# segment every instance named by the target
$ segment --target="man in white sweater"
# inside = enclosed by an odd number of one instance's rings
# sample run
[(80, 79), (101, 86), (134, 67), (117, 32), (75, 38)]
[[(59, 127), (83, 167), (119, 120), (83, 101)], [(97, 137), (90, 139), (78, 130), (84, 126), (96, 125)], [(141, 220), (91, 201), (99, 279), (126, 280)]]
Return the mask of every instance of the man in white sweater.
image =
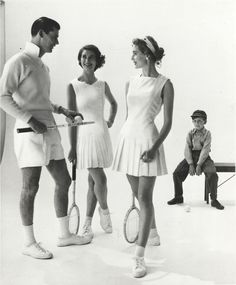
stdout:
[[(35, 239), (33, 225), (33, 220), (34, 200), (39, 187), (39, 182), (42, 166), (46, 166), (56, 184), (54, 201), (56, 214), (58, 219), (60, 231), (57, 246), (66, 246), (75, 244), (80, 245), (89, 243), (92, 240), (87, 237), (79, 236), (70, 233), (69, 228), (69, 222), (67, 214), (68, 204), (68, 190), (71, 183), (71, 179), (66, 166), (60, 135), (57, 129), (51, 130), (47, 130), (46, 126), (56, 124), (52, 112), (62, 114), (71, 119), (73, 119), (79, 113), (72, 111), (51, 103), (50, 98), (50, 80), (48, 67), (42, 62), (41, 57), (46, 53), (51, 53), (54, 47), (59, 43), (58, 40), (60, 25), (55, 21), (46, 17), (41, 17), (34, 22), (31, 28), (31, 41), (27, 43), (25, 49), (8, 60), (4, 68), (0, 82), (0, 98), (1, 108), (16, 119), (14, 134), (14, 146), (17, 159), (22, 174), (23, 184), (20, 200), (20, 210), (25, 236), (25, 245), (23, 253), (34, 258), (48, 259), (53, 257), (52, 253), (41, 246)], [(35, 131), (30, 133), (17, 134), (16, 128), (29, 126)]]

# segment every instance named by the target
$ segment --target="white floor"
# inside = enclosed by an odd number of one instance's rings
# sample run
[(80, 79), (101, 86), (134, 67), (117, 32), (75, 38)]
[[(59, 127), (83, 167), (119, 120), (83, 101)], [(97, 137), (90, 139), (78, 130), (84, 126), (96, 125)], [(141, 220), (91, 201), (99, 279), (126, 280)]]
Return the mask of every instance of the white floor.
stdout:
[[(143, 284), (148, 285), (189, 285), (236, 284), (236, 249), (235, 245), (236, 237), (236, 202), (235, 179), (230, 180), (219, 189), (219, 199), (225, 206), (225, 210), (219, 211), (205, 204), (203, 200), (203, 189), (204, 181), (203, 177), (188, 178), (185, 184), (185, 204), (181, 206), (169, 206), (165, 203), (173, 196), (173, 187), (171, 175), (158, 178), (156, 184), (154, 198), (158, 228), (161, 238), (161, 247), (148, 247), (146, 251), (146, 261), (148, 268), (147, 276), (138, 280), (131, 277), (132, 255), (134, 251), (134, 246), (127, 243), (123, 236), (123, 219), (130, 204), (130, 190), (124, 175), (107, 171), (109, 191), (109, 204), (112, 216), (114, 231), (111, 235), (103, 233), (99, 225), (98, 213), (96, 212), (93, 223), (95, 235), (93, 242), (85, 246), (73, 246), (65, 248), (56, 248), (57, 224), (53, 207), (53, 183), (47, 172), (43, 170), (39, 193), (35, 205), (35, 229), (38, 240), (42, 242), (44, 246), (52, 251), (54, 255), (53, 260), (36, 260), (22, 255), (21, 250), (23, 242), (23, 236), (19, 214), (18, 205), (20, 190), (20, 171), (16, 168), (13, 153), (6, 151), (1, 167), (1, 285), (10, 285), (121, 285)], [(86, 186), (87, 188), (86, 172), (81, 172), (78, 176), (77, 199), (81, 212), (82, 223), (85, 214)], [(191, 211), (186, 213), (185, 208), (187, 204), (191, 206)], [(227, 178), (228, 174), (220, 174), (220, 180)]]

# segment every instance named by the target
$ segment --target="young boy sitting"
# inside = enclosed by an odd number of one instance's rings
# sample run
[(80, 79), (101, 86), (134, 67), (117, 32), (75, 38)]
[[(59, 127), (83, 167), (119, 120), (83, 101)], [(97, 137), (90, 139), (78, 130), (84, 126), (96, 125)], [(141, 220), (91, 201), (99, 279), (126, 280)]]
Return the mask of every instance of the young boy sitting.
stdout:
[(173, 174), (174, 185), (175, 191), (175, 197), (171, 200), (167, 202), (170, 205), (178, 204), (183, 203), (183, 189), (182, 184), (188, 175), (189, 174), (192, 176), (196, 174), (198, 176), (204, 173), (206, 177), (206, 183), (211, 199), (211, 206), (217, 208), (215, 209), (223, 210), (224, 208), (217, 199), (217, 189), (218, 177), (214, 163), (209, 155), (211, 144), (211, 135), (209, 130), (204, 127), (207, 121), (207, 115), (204, 111), (200, 110), (195, 110), (191, 116), (194, 127), (194, 129), (189, 132), (187, 136), (185, 148), (184, 153), (185, 159), (179, 163)]

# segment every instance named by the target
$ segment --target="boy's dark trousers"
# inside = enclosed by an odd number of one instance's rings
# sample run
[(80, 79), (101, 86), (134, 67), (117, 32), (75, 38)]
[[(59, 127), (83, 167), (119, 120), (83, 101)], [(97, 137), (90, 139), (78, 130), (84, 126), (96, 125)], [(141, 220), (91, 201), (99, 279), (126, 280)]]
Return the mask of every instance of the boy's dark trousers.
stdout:
[[(201, 167), (202, 171), (205, 175), (206, 179), (206, 184), (207, 190), (210, 195), (211, 199), (213, 200), (217, 199), (217, 191), (218, 177), (214, 163), (211, 159), (209, 155), (206, 160), (204, 162)], [(185, 158), (183, 161), (181, 161), (174, 171), (173, 176), (175, 192), (175, 197), (182, 197), (183, 195), (183, 188), (182, 184), (185, 180), (189, 173), (189, 165), (186, 160)], [(197, 162), (201, 151), (192, 151), (193, 163), (196, 169)]]

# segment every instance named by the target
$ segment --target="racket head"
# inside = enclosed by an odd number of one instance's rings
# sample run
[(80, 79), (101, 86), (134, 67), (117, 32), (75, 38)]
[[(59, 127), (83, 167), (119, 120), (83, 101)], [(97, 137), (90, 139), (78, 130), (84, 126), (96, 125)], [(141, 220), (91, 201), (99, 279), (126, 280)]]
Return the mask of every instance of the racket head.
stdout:
[(139, 217), (140, 213), (139, 209), (135, 206), (132, 206), (127, 212), (125, 217), (124, 220), (123, 226), (124, 236), (127, 242), (129, 243), (133, 243), (137, 240), (138, 236), (139, 228)]
[(74, 202), (70, 208), (68, 213), (69, 221), (69, 231), (74, 234), (77, 234), (79, 229), (80, 221), (80, 212), (78, 207)]

